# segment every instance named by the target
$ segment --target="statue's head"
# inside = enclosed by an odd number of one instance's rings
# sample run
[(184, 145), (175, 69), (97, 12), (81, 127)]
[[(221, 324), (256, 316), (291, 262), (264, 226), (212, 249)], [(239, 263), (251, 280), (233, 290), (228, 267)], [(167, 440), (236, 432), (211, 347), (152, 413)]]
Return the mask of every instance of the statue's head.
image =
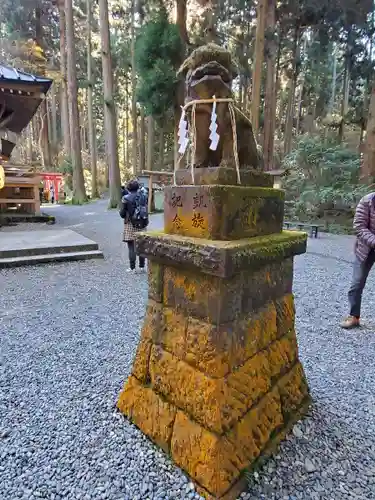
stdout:
[(209, 98), (215, 95), (218, 97), (226, 97), (230, 95), (232, 82), (238, 73), (230, 52), (227, 50), (215, 44), (211, 43), (200, 47), (193, 51), (191, 55), (186, 59), (178, 71), (178, 75), (184, 76), (185, 78), (188, 95), (194, 94), (198, 97), (203, 98)]

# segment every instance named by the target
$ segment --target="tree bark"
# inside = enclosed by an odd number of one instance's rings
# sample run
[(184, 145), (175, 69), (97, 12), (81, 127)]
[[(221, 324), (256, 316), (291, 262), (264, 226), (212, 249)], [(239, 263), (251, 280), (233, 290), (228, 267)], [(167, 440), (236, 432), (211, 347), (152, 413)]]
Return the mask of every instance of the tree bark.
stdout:
[(27, 152), (28, 162), (31, 164), (33, 160), (33, 138), (32, 121), (31, 121), (28, 126), (27, 129)]
[(205, 15), (206, 19), (207, 26), (205, 34), (206, 43), (214, 43), (219, 44), (218, 35), (216, 29), (215, 17), (217, 5), (216, 4), (217, 0), (208, 0), (207, 3)]
[[(43, 163), (46, 167), (51, 165), (51, 155), (49, 139), (48, 122), (48, 111), (47, 100), (43, 99), (40, 106), (41, 111), (43, 119), (43, 126), (41, 130), (40, 144), (41, 146), (41, 152), (43, 159)], [(40, 7), (35, 7), (35, 29), (36, 41), (37, 45), (41, 48), (44, 55), (44, 47), (43, 30), (41, 21), (42, 11)], [(45, 68), (43, 68), (41, 72), (45, 76)]]
[(126, 135), (126, 117), (123, 118), (122, 127), (122, 159), (124, 168), (126, 168), (126, 156), (127, 152), (126, 149), (127, 143), (126, 145), (127, 140)]
[(180, 36), (185, 46), (189, 44), (189, 40), (186, 23), (187, 23), (187, 0), (176, 0), (176, 24), (179, 28)]
[(141, 107), (140, 114), (140, 136), (139, 140), (140, 148), (140, 163), (139, 168), (140, 172), (145, 169), (146, 153), (146, 148), (145, 137), (146, 133), (145, 128), (145, 118), (144, 109), (145, 108)]
[(92, 47), (92, 37), (91, 33), (92, 29), (92, 0), (87, 0), (86, 4), (87, 10), (87, 78), (88, 82), (87, 93), (88, 123), (89, 146), (91, 165), (91, 198), (99, 198), (97, 174), (97, 150), (95, 117), (93, 107), (93, 70)]
[(137, 164), (137, 135), (138, 130), (137, 123), (137, 113), (136, 90), (136, 79), (135, 56), (135, 43), (136, 39), (135, 30), (135, 8), (136, 10), (135, 0), (132, 0), (131, 13), (131, 79), (132, 101), (132, 166), (133, 174), (136, 175), (138, 171)]
[(343, 87), (343, 98), (341, 104), (341, 121), (339, 129), (339, 140), (341, 143), (344, 139), (345, 133), (345, 118), (348, 112), (349, 102), (349, 97), (350, 75), (351, 70), (350, 65), (350, 55), (352, 35), (352, 30), (353, 29), (349, 28), (347, 36), (345, 58), (344, 72)]
[(80, 128), (79, 119), (78, 102), (77, 100), (78, 92), (76, 66), (76, 58), (74, 32), (74, 24), (72, 0), (65, 0), (66, 30), (67, 52), (68, 95), (70, 132), (71, 140), (71, 155), (73, 167), (73, 203), (84, 203), (87, 199), (85, 189), (82, 160), (81, 151)]
[(372, 87), (372, 92), (370, 100), (368, 117), (367, 124), (367, 128), (363, 161), (362, 165), (362, 169), (361, 176), (362, 180), (367, 183), (375, 183), (375, 78)]
[[(174, 112), (174, 168), (177, 169), (179, 157), (178, 150), (178, 128), (181, 115), (181, 106), (184, 104), (185, 92), (184, 84), (181, 80), (177, 86), (175, 99)], [(182, 63), (189, 41), (187, 27), (187, 0), (176, 0), (176, 24), (179, 30), (180, 36), (183, 43), (183, 54), (180, 62)], [(185, 164), (184, 158), (182, 158), (179, 164), (179, 168), (183, 168)]]
[(108, 0), (99, 0), (100, 29), (103, 73), (104, 109), (104, 116), (105, 132), (109, 180), (109, 208), (114, 208), (118, 207), (121, 201), (121, 179), (119, 166), (116, 115), (113, 92), (113, 73), (111, 51), (109, 25)]
[(262, 70), (264, 55), (264, 43), (265, 21), (266, 16), (267, 0), (258, 0), (257, 17), (257, 24), (254, 57), (254, 61), (253, 65), (254, 69), (252, 83), (252, 97), (251, 116), (254, 135), (257, 136), (259, 128), (260, 102), (261, 81), (262, 75)]
[(65, 154), (70, 158), (71, 156), (71, 143), (70, 136), (69, 113), (67, 91), (67, 67), (66, 63), (67, 59), (66, 48), (66, 28), (65, 9), (64, 0), (60, 0), (58, 5), (59, 7), (59, 20), (60, 42), (60, 62), (61, 84), (60, 92), (61, 94), (61, 124), (64, 147)]
[(336, 45), (334, 42), (333, 47), (333, 64), (332, 75), (331, 92), (328, 113), (331, 114), (333, 113), (335, 104), (336, 92), (337, 69), (337, 52)]
[(295, 94), (297, 78), (298, 74), (297, 65), (297, 60), (299, 56), (298, 52), (299, 46), (299, 34), (300, 30), (298, 25), (296, 25), (295, 29), (293, 45), (292, 60), (292, 76), (290, 81), (287, 110), (286, 121), (285, 126), (284, 149), (284, 153), (285, 155), (290, 153), (292, 147), (293, 127), (293, 123), (295, 103)]
[(126, 76), (125, 87), (125, 131), (126, 151), (125, 164), (126, 168), (129, 168), (129, 86), (128, 75)]
[(53, 81), (51, 91), (51, 137), (53, 152), (55, 155), (57, 152), (58, 148), (57, 129), (57, 107), (56, 96), (57, 88), (55, 83)]
[(150, 117), (147, 117), (147, 170), (153, 170), (154, 158), (154, 143), (155, 139), (154, 134), (154, 120), (152, 116), (148, 116)]
[(274, 142), (276, 115), (276, 61), (277, 51), (276, 42), (274, 38), (275, 32), (275, 25), (276, 21), (275, 16), (276, 0), (267, 0), (267, 17), (266, 15), (267, 31), (269, 34), (269, 39), (267, 45), (266, 63), (267, 65), (266, 86), (265, 93), (264, 116), (264, 138), (263, 143), (264, 165), (265, 170), (269, 171), (274, 169)]
[(160, 170), (163, 170), (164, 166), (164, 156), (165, 152), (164, 147), (165, 147), (164, 134), (164, 127), (162, 126), (160, 126), (159, 131), (159, 166)]

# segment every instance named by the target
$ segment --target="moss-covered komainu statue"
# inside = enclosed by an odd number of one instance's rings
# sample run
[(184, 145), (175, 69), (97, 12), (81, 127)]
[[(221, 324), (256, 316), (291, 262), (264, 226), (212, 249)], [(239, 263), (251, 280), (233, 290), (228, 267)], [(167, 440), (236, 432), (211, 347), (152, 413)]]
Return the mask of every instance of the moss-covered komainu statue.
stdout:
[[(217, 156), (206, 148), (208, 139), (203, 122), (195, 123), (203, 138), (192, 185), (191, 169), (182, 169), (176, 172), (176, 185), (165, 189), (164, 231), (139, 234), (136, 242), (138, 252), (149, 259), (149, 299), (144, 323), (132, 370), (119, 397), (118, 408), (169, 455), (194, 481), (202, 494), (209, 498), (235, 498), (243, 486), (243, 472), (250, 469), (256, 461), (270, 452), (305, 410), (309, 402), (309, 393), (302, 365), (299, 360), (294, 323), (294, 305), (292, 291), (294, 255), (305, 252), (306, 238), (304, 234), (283, 231), (284, 193), (273, 188), (273, 179), (259, 168), (255, 142), (248, 121), (243, 130), (248, 134), (247, 155), (240, 156), (241, 185), (230, 157), (231, 146), (223, 146), (228, 134), (225, 128), (227, 103), (222, 102), (217, 110), (220, 138)], [(220, 75), (218, 87), (210, 87), (215, 78), (201, 84), (208, 97), (220, 97), (230, 66), (230, 56), (220, 48), (215, 58), (203, 48), (186, 61), (182, 71), (187, 71), (188, 92), (192, 79), (207, 75)], [(224, 150), (228, 156), (223, 164)], [(212, 113), (208, 105), (206, 115)]]
[[(214, 96), (218, 99), (233, 99), (232, 86), (232, 81), (237, 75), (237, 70), (229, 52), (213, 43), (196, 49), (180, 68), (179, 74), (185, 77), (186, 89), (185, 105), (193, 102), (210, 99)], [(213, 151), (209, 149), (210, 124), (212, 105), (208, 103), (198, 104), (196, 108), (196, 142), (195, 167), (222, 166), (234, 166), (233, 143), (233, 133), (229, 105), (220, 101), (217, 105), (217, 121), (220, 140), (217, 150)], [(240, 110), (234, 108), (236, 128), (238, 156), (241, 167), (245, 168), (262, 169), (262, 164), (250, 121)], [(190, 126), (192, 121), (191, 112), (191, 107), (189, 107), (188, 117)]]

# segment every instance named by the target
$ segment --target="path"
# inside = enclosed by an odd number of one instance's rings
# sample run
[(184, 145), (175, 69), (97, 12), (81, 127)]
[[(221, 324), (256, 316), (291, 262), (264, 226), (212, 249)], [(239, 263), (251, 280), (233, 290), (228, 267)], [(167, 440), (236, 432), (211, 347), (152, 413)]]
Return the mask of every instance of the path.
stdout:
[[(98, 242), (105, 253), (105, 260), (69, 263), (0, 271), (0, 499), (99, 500), (198, 498), (181, 472), (134, 427), (115, 411), (115, 403), (123, 382), (130, 370), (143, 316), (147, 292), (147, 277), (139, 274), (131, 278), (124, 274), (127, 256), (121, 240), (121, 220), (115, 211), (107, 212), (105, 200), (81, 207), (59, 206), (49, 210), (58, 220), (56, 227), (69, 227)], [(375, 275), (369, 280), (364, 303), (364, 316), (368, 318), (368, 328), (355, 333), (344, 333), (336, 326), (346, 308), (346, 291), (350, 277), (352, 238), (324, 236), (316, 240), (310, 240), (309, 253), (296, 259), (295, 283), (300, 351), (315, 401), (311, 416), (299, 426), (283, 445), (280, 453), (250, 483), (248, 499), (352, 499), (375, 500), (375, 338), (371, 320), (375, 323)], [(152, 218), (153, 227), (160, 227), (162, 216), (158, 215)]]

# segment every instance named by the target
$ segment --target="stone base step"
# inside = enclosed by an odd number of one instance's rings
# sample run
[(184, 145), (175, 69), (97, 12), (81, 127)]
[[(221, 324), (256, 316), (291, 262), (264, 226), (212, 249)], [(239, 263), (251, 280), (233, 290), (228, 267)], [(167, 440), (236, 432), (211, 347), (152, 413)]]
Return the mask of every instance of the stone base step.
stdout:
[(55, 262), (72, 261), (85, 260), (99, 258), (104, 258), (102, 251), (98, 250), (88, 250), (84, 251), (63, 252), (57, 253), (50, 253), (42, 255), (25, 255), (16, 257), (0, 258), (0, 268), (7, 268), (49, 263)]
[(70, 244), (65, 241), (63, 245), (56, 242), (56, 245), (36, 247), (38, 246), (33, 246), (22, 248), (15, 248), (0, 250), (0, 260), (5, 259), (28, 257), (32, 257), (52, 255), (63, 254), (81, 253), (95, 251), (99, 250), (97, 243), (86, 240), (89, 243), (84, 243)]
[(27, 231), (5, 231), (1, 233), (0, 242), (0, 261), (8, 259), (13, 259), (51, 255), (55, 256), (60, 253), (64, 255), (95, 251), (99, 250), (97, 243), (69, 229), (49, 229), (51, 230)]

